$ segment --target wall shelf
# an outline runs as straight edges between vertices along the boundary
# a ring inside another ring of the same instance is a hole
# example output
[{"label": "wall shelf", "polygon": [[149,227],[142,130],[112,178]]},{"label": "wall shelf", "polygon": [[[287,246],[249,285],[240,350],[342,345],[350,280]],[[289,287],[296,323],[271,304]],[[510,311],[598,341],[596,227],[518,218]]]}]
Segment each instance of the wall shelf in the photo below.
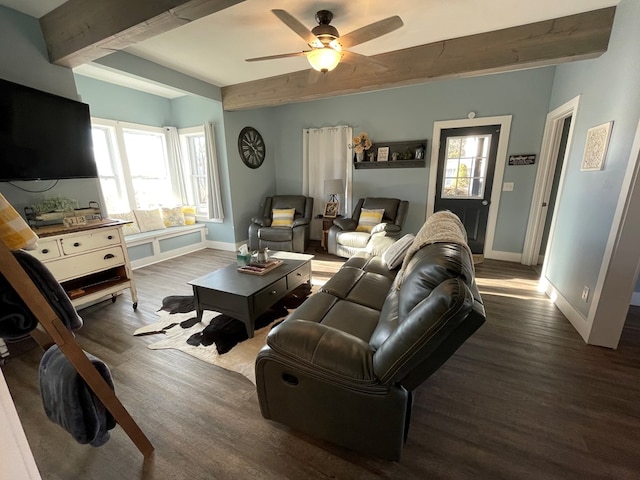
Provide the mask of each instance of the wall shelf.
[{"label": "wall shelf", "polygon": [[[415,140],[392,142],[380,142],[373,144],[371,148],[367,153],[374,153],[374,161],[366,161],[356,162],[354,154],[354,169],[361,169],[400,168],[424,168],[426,165],[425,155],[426,157],[427,139],[423,140]],[[379,148],[388,147],[388,161],[378,161],[378,156]],[[393,160],[394,154],[400,158]]]}]

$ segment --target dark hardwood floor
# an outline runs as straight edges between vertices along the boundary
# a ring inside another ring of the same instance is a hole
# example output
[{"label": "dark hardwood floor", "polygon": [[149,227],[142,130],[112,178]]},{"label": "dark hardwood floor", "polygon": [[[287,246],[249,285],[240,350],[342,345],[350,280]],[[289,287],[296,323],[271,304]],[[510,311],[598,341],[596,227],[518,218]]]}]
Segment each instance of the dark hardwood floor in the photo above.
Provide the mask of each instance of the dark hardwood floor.
[{"label": "dark hardwood floor", "polygon": [[[140,301],[135,313],[127,292],[113,304],[109,301],[80,312],[86,324],[76,335],[81,346],[110,365],[118,396],[156,448],[153,458],[145,462],[121,428],[113,429],[111,441],[99,448],[76,444],[65,430],[46,419],[39,395],[37,369],[42,352],[36,348],[9,359],[3,370],[43,479],[330,479],[640,479],[640,309],[633,307],[617,351],[587,345],[553,304],[536,290],[537,276],[531,268],[513,263],[488,260],[477,266],[477,280],[486,305],[488,321],[431,377],[415,392],[412,421],[402,460],[396,464],[356,453],[296,433],[261,417],[254,387],[246,378],[172,350],[151,351],[145,347],[152,339],[130,335],[137,327],[153,322],[163,296],[191,294],[187,281],[235,260],[232,252],[205,250],[135,271]],[[342,265],[341,259],[319,254],[313,262],[314,280],[325,280]]]}]

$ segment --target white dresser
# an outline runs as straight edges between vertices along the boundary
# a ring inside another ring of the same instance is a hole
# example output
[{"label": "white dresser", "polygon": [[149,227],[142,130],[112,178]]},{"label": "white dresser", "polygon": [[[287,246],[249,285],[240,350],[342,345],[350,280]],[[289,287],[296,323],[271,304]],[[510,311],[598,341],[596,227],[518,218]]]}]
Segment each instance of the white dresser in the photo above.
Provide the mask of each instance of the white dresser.
[{"label": "white dresser", "polygon": [[130,289],[134,309],[137,309],[137,295],[122,229],[123,221],[107,219],[89,221],[87,225],[68,228],[58,225],[48,226],[34,229],[40,238],[36,249],[29,252],[45,264],[67,292],[76,308],[109,296],[115,301],[117,293],[128,288]]}]

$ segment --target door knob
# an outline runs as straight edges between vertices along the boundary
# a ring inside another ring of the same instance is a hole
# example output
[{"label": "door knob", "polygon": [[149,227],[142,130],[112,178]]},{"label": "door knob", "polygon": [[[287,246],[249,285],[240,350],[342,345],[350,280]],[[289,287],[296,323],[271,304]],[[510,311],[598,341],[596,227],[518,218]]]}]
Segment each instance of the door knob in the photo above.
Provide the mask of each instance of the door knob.
[{"label": "door knob", "polygon": [[482,203],[483,206],[487,206],[489,203],[489,201],[487,200],[483,200]]}]

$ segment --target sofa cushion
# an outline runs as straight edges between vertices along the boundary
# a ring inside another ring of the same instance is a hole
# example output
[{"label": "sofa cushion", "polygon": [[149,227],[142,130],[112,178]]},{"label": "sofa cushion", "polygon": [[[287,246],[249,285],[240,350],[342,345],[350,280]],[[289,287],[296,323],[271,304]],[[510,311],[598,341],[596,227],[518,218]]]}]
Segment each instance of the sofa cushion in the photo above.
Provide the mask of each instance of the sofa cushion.
[{"label": "sofa cushion", "polygon": [[272,227],[283,227],[290,228],[292,227],[295,213],[294,207],[289,209],[272,209]]},{"label": "sofa cushion", "polygon": [[287,242],[291,241],[293,234],[293,229],[289,228],[275,227],[261,227],[258,232],[258,239],[271,242]]},{"label": "sofa cushion", "polygon": [[352,335],[368,343],[377,325],[380,311],[372,308],[345,300],[338,300],[322,319],[322,324]]},{"label": "sofa cushion", "polygon": [[342,232],[338,233],[337,238],[337,242],[341,245],[348,247],[363,249],[366,247],[368,242],[370,238],[370,234],[365,232],[347,231],[349,232]]},{"label": "sofa cushion", "polygon": [[288,209],[292,208],[295,209],[295,213],[294,217],[303,215],[305,212],[305,207],[307,199],[305,196],[289,195],[278,195],[272,197],[271,209]]},{"label": "sofa cushion", "polygon": [[357,232],[363,232],[370,233],[374,226],[378,225],[381,221],[384,213],[384,209],[367,209],[363,208],[360,213],[360,215],[356,229]]}]

